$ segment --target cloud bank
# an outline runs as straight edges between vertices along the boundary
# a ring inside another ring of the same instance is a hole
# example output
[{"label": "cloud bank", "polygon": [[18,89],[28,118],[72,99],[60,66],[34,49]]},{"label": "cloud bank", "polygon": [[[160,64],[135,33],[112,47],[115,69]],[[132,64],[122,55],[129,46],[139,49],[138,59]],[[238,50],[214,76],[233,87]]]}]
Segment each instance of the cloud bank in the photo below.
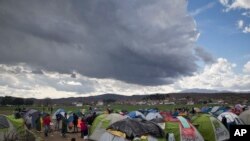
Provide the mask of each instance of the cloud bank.
[{"label": "cloud bank", "polygon": [[250,61],[243,66],[242,71],[244,73],[237,73],[233,70],[237,65],[230,62],[224,58],[219,58],[213,63],[205,65],[204,69],[194,73],[193,76],[187,76],[174,82],[175,83],[167,85],[151,86],[144,86],[136,84],[132,84],[126,83],[122,81],[111,79],[104,79],[92,78],[84,76],[80,74],[74,74],[78,77],[74,78],[71,77],[72,74],[64,74],[56,72],[51,72],[42,70],[42,73],[31,73],[33,72],[32,68],[24,64],[12,65],[0,65],[0,92],[3,96],[7,95],[10,96],[29,97],[44,98],[48,97],[53,98],[72,97],[96,95],[107,93],[113,93],[127,95],[141,94],[162,93],[179,92],[188,89],[197,89],[195,88],[203,89],[235,91],[250,91]]},{"label": "cloud bank", "polygon": [[124,1],[110,0],[75,0],[71,1],[63,0],[24,0],[20,1],[10,0],[0,2],[0,64],[14,64],[23,63],[27,64],[34,69],[33,73],[41,73],[41,70],[56,72],[63,74],[72,74],[75,72],[90,78],[107,79],[119,80],[128,83],[143,85],[154,85],[171,84],[179,77],[192,75],[197,69],[196,61],[205,59],[198,54],[205,56],[206,63],[210,61],[209,55],[200,50],[196,53],[196,41],[198,37],[198,32],[194,21],[187,11],[187,0],[129,0]]}]

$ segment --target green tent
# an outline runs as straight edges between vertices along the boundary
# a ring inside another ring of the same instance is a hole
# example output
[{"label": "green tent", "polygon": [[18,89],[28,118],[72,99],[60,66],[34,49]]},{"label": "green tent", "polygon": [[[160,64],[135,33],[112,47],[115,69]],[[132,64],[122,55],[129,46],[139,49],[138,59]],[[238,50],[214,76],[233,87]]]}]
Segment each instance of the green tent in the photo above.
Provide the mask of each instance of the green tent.
[{"label": "green tent", "polygon": [[182,116],[178,116],[176,119],[172,119],[172,120],[166,122],[165,125],[165,131],[168,135],[173,134],[175,141],[184,141],[188,140],[197,141],[204,141],[204,138],[202,136],[194,126],[183,117]]},{"label": "green tent", "polygon": [[219,120],[212,116],[207,114],[201,114],[194,116],[191,121],[192,121],[193,125],[195,125],[198,130],[202,135],[204,137],[205,141],[221,141],[228,140],[230,137],[228,130],[226,128]]},{"label": "green tent", "polygon": [[16,129],[19,128],[24,125],[24,123],[22,119],[14,119],[14,116],[10,116],[0,115],[0,140],[3,139],[8,140],[5,138],[12,139],[16,138],[16,140],[18,136],[17,131]]},{"label": "green tent", "polygon": [[103,133],[104,134],[106,132],[106,128],[110,125],[116,122],[124,119],[128,117],[127,116],[123,116],[119,114],[113,113],[111,114],[104,114],[100,115],[97,117],[95,119],[90,129],[90,139],[95,140],[99,140]]}]

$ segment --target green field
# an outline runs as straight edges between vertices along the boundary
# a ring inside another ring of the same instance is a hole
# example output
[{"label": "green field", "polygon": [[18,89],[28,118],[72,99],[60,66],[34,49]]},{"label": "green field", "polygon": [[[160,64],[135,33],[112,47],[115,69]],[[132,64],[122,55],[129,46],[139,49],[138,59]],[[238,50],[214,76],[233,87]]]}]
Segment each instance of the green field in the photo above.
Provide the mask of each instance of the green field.
[{"label": "green field", "polygon": [[[102,106],[101,106],[96,107],[102,111],[109,107],[115,111],[125,110],[130,111],[132,111],[140,109],[144,109],[157,108],[161,111],[168,111],[173,110],[176,108],[183,108],[183,107],[191,109],[193,107],[198,107],[200,108],[204,106],[202,104],[190,105],[155,105],[151,106],[147,105],[122,105],[114,104],[116,105]],[[90,106],[86,105],[82,107],[70,106],[59,106],[53,107],[53,111],[52,113],[56,111],[58,108],[62,108],[66,110],[67,111],[75,111],[83,109],[88,109],[89,107]],[[0,109],[0,114],[9,115],[14,113],[14,110],[18,107],[12,106],[1,106]],[[40,111],[42,111],[44,108],[44,112],[46,112],[50,113],[49,109],[46,106],[45,108],[36,106],[31,106],[27,107],[23,106],[19,106],[22,108],[24,107],[28,109],[33,108],[31,109],[36,109]],[[93,108],[96,106],[92,106]]]}]

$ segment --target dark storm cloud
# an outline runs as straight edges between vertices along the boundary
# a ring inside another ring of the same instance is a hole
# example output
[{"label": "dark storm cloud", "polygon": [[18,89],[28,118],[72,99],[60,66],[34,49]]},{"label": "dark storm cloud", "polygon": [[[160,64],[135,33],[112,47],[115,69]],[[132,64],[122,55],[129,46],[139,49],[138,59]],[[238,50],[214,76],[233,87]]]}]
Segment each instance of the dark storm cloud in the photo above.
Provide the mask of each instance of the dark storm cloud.
[{"label": "dark storm cloud", "polygon": [[56,71],[62,73],[67,73],[78,72],[85,76],[99,78],[111,78],[124,81],[130,83],[145,85],[157,85],[161,84],[172,83],[175,78],[182,76],[190,75],[195,71],[197,67],[195,63],[198,57],[194,54],[195,44],[195,40],[197,36],[196,28],[192,17],[188,16],[186,0],[128,0],[124,1],[110,0],[75,0],[71,1],[63,0],[26,0],[18,1],[6,0],[0,2],[0,63],[6,64],[23,62],[33,66],[38,66],[45,70]]},{"label": "dark storm cloud", "polygon": [[212,55],[204,49],[200,47],[196,47],[198,48],[195,48],[195,51],[196,55],[206,63],[215,63],[216,61]]}]

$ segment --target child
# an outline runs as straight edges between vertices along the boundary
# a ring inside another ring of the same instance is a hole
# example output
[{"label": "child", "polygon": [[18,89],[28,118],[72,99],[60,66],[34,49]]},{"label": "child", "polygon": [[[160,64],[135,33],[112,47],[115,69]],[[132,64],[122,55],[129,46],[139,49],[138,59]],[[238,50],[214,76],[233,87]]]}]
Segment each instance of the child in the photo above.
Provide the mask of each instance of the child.
[{"label": "child", "polygon": [[88,139],[88,127],[86,123],[82,117],[82,119],[80,124],[81,132],[81,138],[85,139],[83,140]]}]

